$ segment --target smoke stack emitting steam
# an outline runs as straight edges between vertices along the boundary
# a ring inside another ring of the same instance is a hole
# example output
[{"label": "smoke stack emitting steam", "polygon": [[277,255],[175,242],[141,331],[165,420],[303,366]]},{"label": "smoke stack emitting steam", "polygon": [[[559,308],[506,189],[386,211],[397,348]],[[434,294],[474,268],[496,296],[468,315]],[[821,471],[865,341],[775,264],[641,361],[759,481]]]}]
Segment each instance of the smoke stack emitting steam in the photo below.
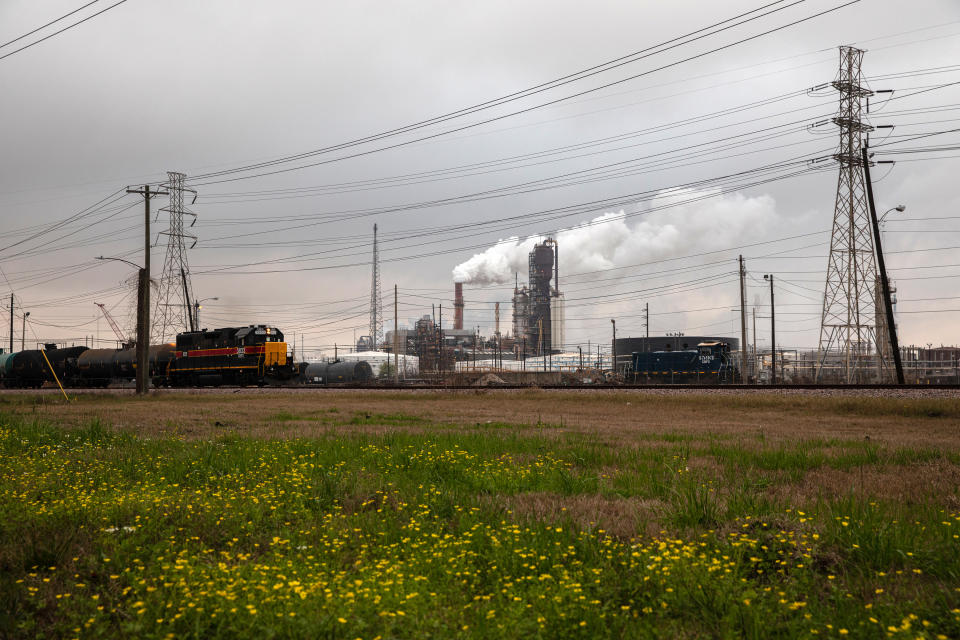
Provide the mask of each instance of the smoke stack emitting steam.
[{"label": "smoke stack emitting steam", "polygon": [[463,290],[463,284],[460,282],[455,282],[455,291],[454,306],[455,310],[454,319],[454,324],[453,328],[456,330],[463,330],[463,313],[464,309]]},{"label": "smoke stack emitting steam", "polygon": [[[668,207],[668,219],[660,221],[641,220],[631,226],[624,211],[606,213],[572,228],[559,230],[553,237],[564,246],[564,268],[566,275],[594,271],[692,253],[702,248],[736,245],[748,230],[753,237],[775,218],[775,202],[769,195],[748,197],[739,193],[718,195],[705,199],[711,192],[686,190],[657,196],[649,203],[652,210]],[[479,285],[506,284],[514,274],[527,272],[528,254],[541,239],[536,235],[522,239],[515,236],[501,241],[455,267],[452,274],[456,284],[467,283]]]}]

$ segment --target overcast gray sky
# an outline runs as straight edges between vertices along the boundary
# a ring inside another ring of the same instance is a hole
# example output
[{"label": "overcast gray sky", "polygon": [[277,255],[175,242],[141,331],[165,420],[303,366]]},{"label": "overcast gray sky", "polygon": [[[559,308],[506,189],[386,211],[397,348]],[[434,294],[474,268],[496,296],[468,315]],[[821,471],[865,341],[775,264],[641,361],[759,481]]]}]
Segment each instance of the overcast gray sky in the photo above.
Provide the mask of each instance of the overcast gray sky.
[{"label": "overcast gray sky", "polygon": [[[805,127],[833,115],[837,99],[827,91],[809,97],[803,90],[834,79],[841,43],[865,48],[864,71],[873,89],[894,89],[893,100],[874,98],[872,122],[897,126],[874,134],[874,144],[957,127],[960,85],[934,88],[960,79],[960,4],[954,0],[866,0],[741,44],[732,43],[842,5],[844,0],[805,0],[761,19],[549,92],[376,143],[311,158],[324,164],[257,178],[246,172],[195,180],[198,244],[189,257],[196,296],[220,298],[204,304],[203,326],[267,322],[306,337],[307,348],[318,352],[366,333],[372,223],[381,228],[384,304],[391,327],[394,283],[399,286],[401,325],[429,312],[432,302],[452,307],[453,269],[501,240],[561,234],[561,284],[567,299],[567,344],[608,341],[610,318],[616,316],[620,335],[641,334],[640,308],[650,302],[652,330],[739,335],[736,255],[747,256],[750,305],[769,302],[762,274],[777,274],[777,341],[785,347],[816,347],[837,169],[748,186],[715,178],[792,159],[830,155],[838,140],[833,126]],[[162,180],[169,169],[195,176],[315,150],[419,121],[525,88],[634,52],[760,6],[760,0],[647,2],[364,2],[130,0],[77,27],[0,61],[0,230],[4,248],[48,224],[65,219],[130,184]],[[141,260],[141,208],[130,195],[113,207],[0,253],[0,295],[17,294],[19,310],[31,311],[28,338],[82,341],[84,336],[112,337],[93,302],[106,302],[123,324],[133,317],[129,267],[92,260],[100,254]],[[885,239],[898,294],[901,344],[956,344],[960,294],[960,222],[955,184],[959,151],[897,156],[898,164],[875,167],[877,207],[884,211],[903,202],[908,210],[888,216]],[[0,45],[84,4],[76,0],[0,2]],[[501,301],[501,322],[509,326],[511,284],[467,284],[466,325],[492,331],[494,302]],[[518,115],[510,113],[636,75],[641,77]],[[954,132],[889,148],[956,144]],[[758,342],[769,344],[769,307],[758,306]],[[536,213],[614,198],[617,206],[579,206],[561,216]],[[494,250],[508,263],[524,251],[513,241]],[[616,136],[614,141],[544,155],[540,152]],[[414,140],[499,116],[499,120],[418,142]],[[404,146],[351,158],[344,156],[402,142]],[[154,276],[163,262],[163,244],[153,249]],[[0,48],[2,56],[48,32]],[[102,1],[75,15],[79,18],[114,3]],[[606,222],[565,233],[607,213]],[[471,193],[469,202],[436,203]],[[680,193],[667,189],[704,181]]]}]

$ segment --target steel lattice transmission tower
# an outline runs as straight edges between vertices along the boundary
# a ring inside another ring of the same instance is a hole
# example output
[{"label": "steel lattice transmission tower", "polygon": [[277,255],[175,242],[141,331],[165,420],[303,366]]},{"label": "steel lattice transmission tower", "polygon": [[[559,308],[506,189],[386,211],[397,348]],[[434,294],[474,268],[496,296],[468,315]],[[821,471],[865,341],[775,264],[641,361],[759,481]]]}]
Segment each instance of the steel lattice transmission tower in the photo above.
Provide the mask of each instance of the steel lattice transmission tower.
[{"label": "steel lattice transmission tower", "polygon": [[878,277],[864,175],[862,148],[872,127],[863,118],[863,103],[872,93],[863,83],[861,68],[864,51],[853,47],[840,47],[840,71],[832,87],[840,93],[839,110],[833,121],[840,131],[840,145],[833,157],[840,165],[822,312],[816,379],[820,382],[828,371],[837,371],[841,381],[847,383],[862,383],[884,378],[889,372],[877,348],[876,305],[876,284]]},{"label": "steel lattice transmission tower", "polygon": [[373,350],[377,350],[382,344],[384,340],[382,295],[381,287],[380,266],[377,235],[377,226],[375,223],[373,241],[372,272],[370,307],[370,322],[369,331]]},{"label": "steel lattice transmission tower", "polygon": [[176,172],[168,172],[168,183],[164,185],[169,192],[169,206],[159,209],[168,213],[169,219],[169,229],[160,233],[167,236],[167,246],[164,266],[159,279],[159,285],[151,332],[152,338],[159,342],[172,342],[179,332],[194,329],[193,316],[190,306],[193,295],[187,256],[186,240],[192,241],[191,248],[196,244],[197,238],[184,230],[184,216],[192,217],[191,228],[196,221],[196,214],[186,209],[184,203],[184,192],[193,193],[193,201],[196,201],[196,191],[185,186],[185,174]]}]

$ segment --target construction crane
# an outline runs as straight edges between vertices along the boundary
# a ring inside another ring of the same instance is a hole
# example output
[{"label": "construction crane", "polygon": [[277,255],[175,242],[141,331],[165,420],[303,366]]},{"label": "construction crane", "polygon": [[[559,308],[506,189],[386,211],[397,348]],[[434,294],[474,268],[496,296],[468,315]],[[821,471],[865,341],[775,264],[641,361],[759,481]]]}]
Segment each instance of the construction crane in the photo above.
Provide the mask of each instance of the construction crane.
[{"label": "construction crane", "polygon": [[100,308],[104,316],[120,343],[125,344],[131,342],[128,338],[124,337],[119,327],[107,310],[105,304],[95,302],[94,304]]}]

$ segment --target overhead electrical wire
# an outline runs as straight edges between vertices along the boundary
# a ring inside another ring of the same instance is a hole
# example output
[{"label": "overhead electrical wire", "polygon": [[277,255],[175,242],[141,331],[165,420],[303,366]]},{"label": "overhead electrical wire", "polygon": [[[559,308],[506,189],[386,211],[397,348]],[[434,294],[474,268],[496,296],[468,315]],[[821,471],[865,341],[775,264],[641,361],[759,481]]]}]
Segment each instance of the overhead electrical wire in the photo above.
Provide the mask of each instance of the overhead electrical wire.
[{"label": "overhead electrical wire", "polygon": [[[534,86],[413,123],[337,144],[268,161],[249,164],[234,168],[201,174],[193,177],[200,179],[259,169],[277,164],[304,159],[316,155],[390,137],[436,124],[484,110],[533,95],[605,72],[650,56],[700,39],[742,24],[738,23],[724,28],[712,33],[707,33],[691,40],[686,39],[783,3],[787,0],[777,0],[762,6],[640,50]],[[788,5],[775,9],[766,14],[754,16],[752,20],[783,10],[807,0],[798,0]],[[668,45],[674,45],[660,51]]]},{"label": "overhead electrical wire", "polygon": [[[454,133],[525,113],[610,87],[716,53],[825,15],[859,2],[861,0],[850,0],[842,4],[765,31],[637,74],[563,97],[437,133],[333,159],[266,172],[230,178],[221,177],[238,173],[242,173],[296,161],[419,129],[449,119],[474,112],[464,108],[453,115],[441,116],[415,124],[348,142],[270,161],[194,176],[193,185],[198,186],[256,178],[340,161],[400,147]],[[797,0],[791,4],[768,13],[773,13],[798,4],[806,0]],[[688,44],[707,36],[698,36],[683,44]],[[733,27],[729,26],[718,30],[710,36]],[[681,45],[674,45],[663,50],[668,50]],[[209,178],[222,178],[218,180],[210,180]],[[743,22],[752,21],[755,17]]]},{"label": "overhead electrical wire", "polygon": [[1,49],[10,45],[50,26],[98,2],[100,0],[94,0],[86,4],[55,19],[20,36],[6,42],[0,45],[0,49]]},{"label": "overhead electrical wire", "polygon": [[[92,19],[128,1],[126,0],[119,0],[119,1],[95,13],[39,39],[5,54],[0,55],[0,61],[16,54],[52,38]],[[76,12],[74,11],[32,32],[42,29]],[[13,42],[26,36],[21,37],[7,43]]]}]

